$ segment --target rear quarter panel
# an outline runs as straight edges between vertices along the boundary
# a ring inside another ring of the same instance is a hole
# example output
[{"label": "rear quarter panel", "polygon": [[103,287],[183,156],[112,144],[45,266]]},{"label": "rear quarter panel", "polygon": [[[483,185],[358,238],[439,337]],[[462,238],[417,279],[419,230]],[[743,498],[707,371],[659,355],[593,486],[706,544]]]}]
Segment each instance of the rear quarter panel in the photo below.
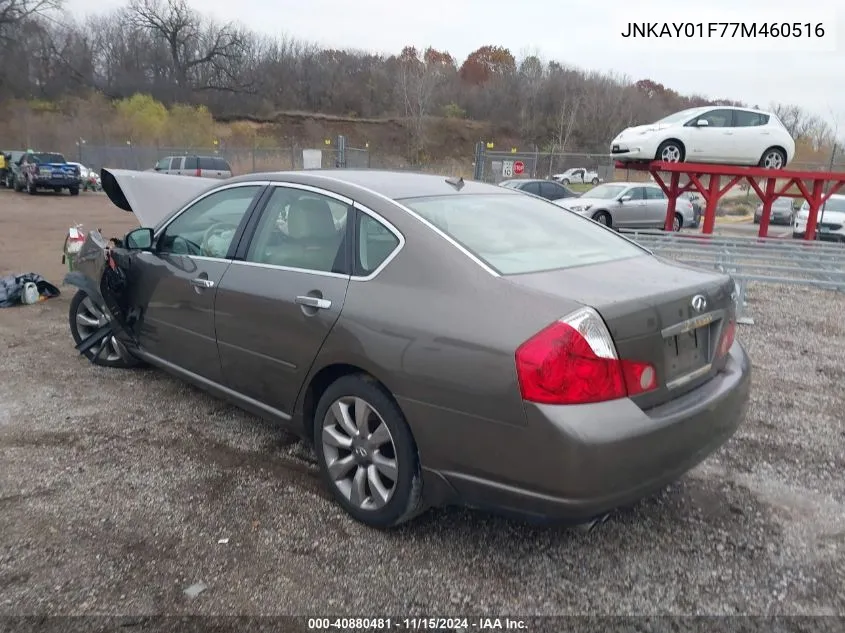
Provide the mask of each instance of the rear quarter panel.
[{"label": "rear quarter panel", "polygon": [[[465,447],[472,445],[481,457],[473,464],[478,474],[495,472],[502,446],[520,442],[530,454],[535,436],[528,432],[516,374],[514,352],[519,345],[546,326],[580,305],[515,285],[507,279],[491,275],[445,239],[411,216],[388,218],[405,236],[405,246],[389,265],[370,281],[351,281],[342,314],[317,357],[308,380],[324,367],[340,363],[361,367],[383,383],[400,404],[415,437],[419,453],[427,467],[447,470],[466,466]],[[302,413],[302,392],[297,412]]]}]

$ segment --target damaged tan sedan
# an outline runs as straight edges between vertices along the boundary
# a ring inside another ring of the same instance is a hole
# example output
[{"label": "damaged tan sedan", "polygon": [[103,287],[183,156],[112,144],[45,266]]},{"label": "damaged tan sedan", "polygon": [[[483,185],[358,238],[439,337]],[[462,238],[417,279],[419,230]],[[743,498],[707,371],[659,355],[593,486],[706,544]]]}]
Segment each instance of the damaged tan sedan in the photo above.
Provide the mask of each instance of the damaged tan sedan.
[{"label": "damaged tan sedan", "polygon": [[95,363],[118,368],[148,362],[301,435],[313,444],[324,479],[340,505],[357,520],[381,528],[397,525],[433,505],[460,504],[509,512],[523,517],[588,522],[655,491],[684,474],[730,438],[743,418],[750,387],[750,361],[735,335],[735,286],[728,275],[685,267],[661,259],[609,229],[538,198],[496,186],[431,175],[351,170],[255,174],[222,181],[103,169],[102,186],[116,207],[136,213],[141,225],[111,250],[99,233],[90,232],[67,282],[81,288],[71,305],[70,326],[77,349]]}]

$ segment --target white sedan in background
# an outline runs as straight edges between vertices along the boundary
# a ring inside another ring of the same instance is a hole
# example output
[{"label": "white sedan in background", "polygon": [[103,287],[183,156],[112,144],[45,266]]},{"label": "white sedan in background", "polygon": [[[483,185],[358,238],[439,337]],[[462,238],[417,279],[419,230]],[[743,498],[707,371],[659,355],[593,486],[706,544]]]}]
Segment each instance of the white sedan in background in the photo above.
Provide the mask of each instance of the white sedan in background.
[{"label": "white sedan in background", "polygon": [[795,142],[783,124],[774,113],[746,108],[716,106],[688,109],[668,116],[654,123],[624,129],[611,143],[610,152],[617,160],[625,162],[661,160],[665,162],[716,163],[764,167],[774,169],[783,169],[795,156]]},{"label": "white sedan in background", "polygon": [[[818,239],[828,241],[845,242],[845,195],[833,194],[828,200],[819,211],[817,222]],[[804,238],[809,217],[809,203],[805,201],[796,216],[793,227],[793,238]]]}]

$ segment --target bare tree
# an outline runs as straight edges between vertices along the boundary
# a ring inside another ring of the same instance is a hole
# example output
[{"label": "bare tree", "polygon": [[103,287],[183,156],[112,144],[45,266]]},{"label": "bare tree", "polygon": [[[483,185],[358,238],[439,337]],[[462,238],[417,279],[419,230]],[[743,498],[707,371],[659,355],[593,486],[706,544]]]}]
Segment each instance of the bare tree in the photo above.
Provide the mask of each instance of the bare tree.
[{"label": "bare tree", "polygon": [[430,116],[432,101],[436,90],[450,70],[454,72],[455,66],[452,57],[447,53],[443,53],[430,47],[421,55],[414,47],[409,46],[404,48],[399,57],[399,84],[404,107],[405,116],[409,123],[409,159],[416,164],[422,157],[426,142],[426,117]]},{"label": "bare tree", "polygon": [[62,0],[0,0],[0,38],[10,38],[13,26],[17,25],[29,19],[49,12],[58,9],[62,6]]},{"label": "bare tree", "polygon": [[166,45],[171,66],[172,80],[182,93],[191,88],[197,89],[232,90],[232,85],[217,81],[221,78],[235,83],[237,77],[236,61],[245,51],[247,33],[228,25],[221,26],[204,20],[189,7],[186,0],[131,0],[129,18],[135,27],[147,31]]}]

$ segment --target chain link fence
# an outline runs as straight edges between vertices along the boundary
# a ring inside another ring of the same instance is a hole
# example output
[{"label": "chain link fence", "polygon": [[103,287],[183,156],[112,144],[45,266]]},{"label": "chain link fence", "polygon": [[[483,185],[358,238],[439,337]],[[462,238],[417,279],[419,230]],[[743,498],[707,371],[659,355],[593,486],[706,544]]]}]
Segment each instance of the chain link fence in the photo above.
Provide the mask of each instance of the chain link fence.
[{"label": "chain link fence", "polygon": [[66,156],[70,160],[75,160],[92,169],[98,170],[104,167],[117,169],[146,170],[152,169],[159,160],[165,157],[187,155],[216,156],[223,158],[230,164],[233,174],[238,175],[246,173],[324,168],[371,168],[370,150],[343,146],[316,148],[288,147],[281,148],[235,147],[230,146],[199,148],[142,146],[133,144],[119,145],[101,145],[83,144],[78,147],[77,157]]},{"label": "chain link fence", "polygon": [[[547,179],[563,174],[569,170],[583,170],[584,173],[577,173],[566,177],[571,184],[593,184],[596,177],[602,182],[618,181],[635,182],[651,181],[653,177],[646,171],[635,169],[616,169],[616,158],[608,154],[578,153],[510,152],[488,150],[482,142],[476,146],[474,165],[474,179],[490,183],[497,183],[513,178],[524,178]],[[792,171],[845,171],[845,156],[841,156],[832,165],[828,162],[792,162],[786,168]],[[748,186],[737,188],[744,191]],[[706,177],[701,181],[707,183]]]}]

